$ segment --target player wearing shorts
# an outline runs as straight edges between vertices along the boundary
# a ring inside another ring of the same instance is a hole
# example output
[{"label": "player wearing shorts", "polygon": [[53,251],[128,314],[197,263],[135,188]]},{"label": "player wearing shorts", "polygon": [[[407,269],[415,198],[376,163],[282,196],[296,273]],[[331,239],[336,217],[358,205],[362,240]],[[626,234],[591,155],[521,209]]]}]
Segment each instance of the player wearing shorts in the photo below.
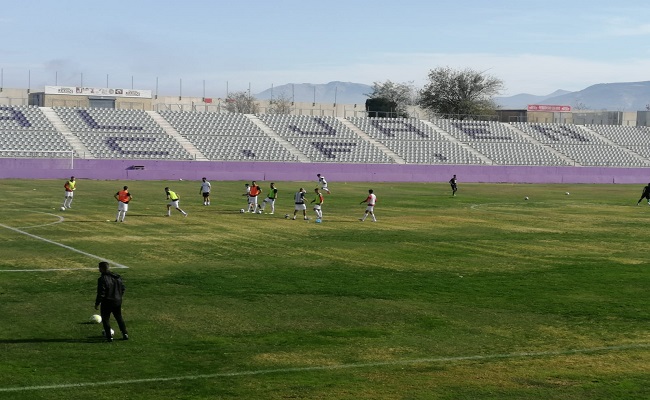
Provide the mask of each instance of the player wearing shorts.
[{"label": "player wearing shorts", "polygon": [[322,220],[322,206],[324,199],[322,194],[318,188],[314,189],[315,194],[315,198],[311,202],[311,203],[315,203],[314,206],[314,210],[316,214],[317,218]]},{"label": "player wearing shorts", "polygon": [[262,189],[256,183],[256,181],[252,181],[248,189],[248,207],[247,211],[250,212],[255,213],[258,207],[258,196],[262,193]]},{"label": "player wearing shorts", "polygon": [[330,190],[328,188],[328,184],[325,178],[325,177],[320,174],[317,174],[318,180],[319,185],[321,186],[321,190],[324,190],[327,194],[331,194]]},{"label": "player wearing shorts", "polygon": [[369,193],[367,197],[364,201],[360,202],[360,204],[367,203],[367,207],[366,209],[363,217],[359,219],[360,221],[364,222],[366,218],[369,214],[372,218],[372,222],[376,222],[376,220],[374,212],[374,207],[376,203],[377,198],[372,189],[371,189],[367,192]]},{"label": "player wearing shorts", "polygon": [[264,211],[267,203],[269,203],[271,207],[271,212],[268,214],[274,214],[275,206],[275,201],[277,198],[278,189],[275,187],[275,183],[271,182],[273,183],[270,183],[270,190],[267,196],[261,205],[260,209],[263,213]]},{"label": "player wearing shorts", "polygon": [[71,204],[73,200],[74,194],[75,189],[76,191],[76,184],[75,177],[71,175],[70,179],[65,182],[64,187],[65,192],[64,195],[64,200],[62,206],[66,208],[71,208]]},{"label": "player wearing shorts", "polygon": [[302,188],[300,188],[298,192],[295,193],[294,200],[295,205],[294,210],[293,220],[296,220],[297,213],[298,211],[302,211],[304,219],[305,220],[307,220],[305,199],[305,195],[306,191]]},{"label": "player wearing shorts", "polygon": [[165,192],[167,196],[167,200],[171,200],[170,201],[167,205],[167,217],[171,216],[171,207],[173,207],[181,213],[182,213],[184,217],[187,217],[187,213],[184,211],[179,207],[179,203],[180,197],[173,191],[168,188],[170,187],[165,187]]},{"label": "player wearing shorts", "polygon": [[115,222],[124,222],[126,214],[128,210],[128,206],[130,201],[132,200],[132,196],[128,190],[128,186],[124,186],[122,190],[118,191],[114,196],[118,203],[118,211],[116,217]]},{"label": "player wearing shorts", "polygon": [[200,189],[200,193],[202,194],[203,198],[203,202],[204,206],[206,206],[210,205],[210,201],[211,183],[207,181],[206,177],[203,177]]}]

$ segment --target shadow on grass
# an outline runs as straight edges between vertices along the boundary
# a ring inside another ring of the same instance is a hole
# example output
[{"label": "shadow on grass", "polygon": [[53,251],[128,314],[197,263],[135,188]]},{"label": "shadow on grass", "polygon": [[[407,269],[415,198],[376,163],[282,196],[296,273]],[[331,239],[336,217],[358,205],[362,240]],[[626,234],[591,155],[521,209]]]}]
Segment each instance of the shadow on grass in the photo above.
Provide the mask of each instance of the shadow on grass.
[{"label": "shadow on grass", "polygon": [[100,336],[90,336],[83,338],[34,338],[14,339],[10,339],[0,340],[0,344],[16,344],[39,343],[100,343],[106,341]]}]

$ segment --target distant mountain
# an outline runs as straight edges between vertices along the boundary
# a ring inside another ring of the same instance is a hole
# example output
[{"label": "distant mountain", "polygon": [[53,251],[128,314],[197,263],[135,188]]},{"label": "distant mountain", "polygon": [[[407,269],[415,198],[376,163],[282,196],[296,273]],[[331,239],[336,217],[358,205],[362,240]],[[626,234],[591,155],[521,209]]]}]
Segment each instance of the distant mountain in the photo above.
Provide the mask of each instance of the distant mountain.
[{"label": "distant mountain", "polygon": [[[546,95],[520,94],[507,97],[496,97],[495,101],[504,109],[524,109],[530,104],[541,104],[568,105],[575,109],[621,111],[630,111],[645,110],[650,101],[650,80],[641,82],[607,83],[593,85],[579,91],[572,92],[564,90],[559,90]],[[256,99],[267,100],[272,97],[276,98],[282,95],[296,102],[319,103],[364,104],[372,90],[371,85],[347,82],[334,81],[324,84],[301,83],[297,84],[292,83],[270,88],[255,95]]]},{"label": "distant mountain", "polygon": [[557,90],[550,94],[542,96],[529,94],[519,94],[508,97],[495,97],[495,101],[504,109],[524,109],[530,104],[550,104],[548,103],[543,103],[544,101],[560,96],[571,93],[570,91],[562,90]]},{"label": "distant mountain", "polygon": [[521,94],[509,97],[498,97],[494,99],[503,109],[525,109],[528,104],[542,104],[569,105],[575,109],[621,111],[632,111],[645,110],[650,101],[650,80],[640,82],[606,83],[592,85],[580,91],[570,92],[559,90],[547,96],[537,96],[525,94]]},{"label": "distant mountain", "polygon": [[292,83],[270,88],[254,95],[257,99],[266,100],[283,96],[296,102],[319,103],[359,104],[364,104],[367,98],[366,94],[372,93],[372,87],[365,84],[346,82],[333,81],[326,84],[314,84],[308,83],[294,84]]}]

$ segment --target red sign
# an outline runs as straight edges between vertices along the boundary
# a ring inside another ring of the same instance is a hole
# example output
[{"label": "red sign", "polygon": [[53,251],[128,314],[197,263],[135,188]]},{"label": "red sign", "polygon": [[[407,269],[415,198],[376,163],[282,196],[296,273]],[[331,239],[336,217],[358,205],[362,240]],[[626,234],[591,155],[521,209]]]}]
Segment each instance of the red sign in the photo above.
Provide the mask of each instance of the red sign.
[{"label": "red sign", "polygon": [[212,98],[205,98],[203,99],[204,103],[212,103]]},{"label": "red sign", "polygon": [[558,112],[571,112],[571,106],[561,105],[528,105],[527,107],[528,111],[537,111]]}]

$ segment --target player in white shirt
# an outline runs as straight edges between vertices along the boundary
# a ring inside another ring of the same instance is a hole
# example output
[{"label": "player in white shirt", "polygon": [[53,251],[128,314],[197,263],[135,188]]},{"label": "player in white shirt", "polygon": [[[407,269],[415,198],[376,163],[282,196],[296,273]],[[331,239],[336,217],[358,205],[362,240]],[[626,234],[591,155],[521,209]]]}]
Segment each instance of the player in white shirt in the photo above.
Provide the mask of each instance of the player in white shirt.
[{"label": "player in white shirt", "polygon": [[206,206],[210,205],[210,201],[211,183],[207,181],[206,177],[203,177],[200,189],[200,193],[202,194],[203,198],[203,202],[204,206]]},{"label": "player in white shirt", "polygon": [[305,199],[305,194],[306,192],[304,188],[300,188],[298,192],[295,193],[294,202],[295,203],[293,219],[294,220],[296,219],[297,213],[298,211],[302,211],[304,219],[305,220],[307,220]]},{"label": "player in white shirt", "polygon": [[363,217],[358,220],[363,221],[361,222],[365,221],[366,217],[371,214],[372,220],[373,222],[377,222],[374,213],[374,207],[376,203],[377,198],[372,189],[371,189],[367,192],[369,193],[367,197],[364,201],[360,202],[360,204],[367,203],[367,207],[366,209]]},{"label": "player in white shirt", "polygon": [[330,190],[328,188],[328,184],[325,178],[325,177],[320,174],[317,174],[318,179],[318,183],[320,184],[322,191],[323,189],[326,193],[331,194]]}]

